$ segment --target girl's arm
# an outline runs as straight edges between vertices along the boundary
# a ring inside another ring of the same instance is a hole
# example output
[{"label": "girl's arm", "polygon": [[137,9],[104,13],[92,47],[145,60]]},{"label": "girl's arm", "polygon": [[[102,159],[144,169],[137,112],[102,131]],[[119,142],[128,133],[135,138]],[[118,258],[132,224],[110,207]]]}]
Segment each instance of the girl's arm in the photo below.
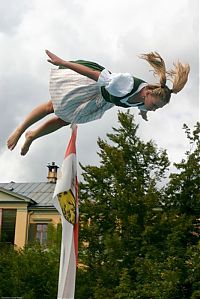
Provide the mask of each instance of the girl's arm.
[{"label": "girl's arm", "polygon": [[98,81],[99,76],[101,72],[97,70],[93,70],[88,67],[72,62],[66,61],[60,58],[54,54],[47,50],[46,49],[46,54],[48,55],[50,59],[46,60],[56,66],[63,66],[72,70],[78,73],[96,81]]}]

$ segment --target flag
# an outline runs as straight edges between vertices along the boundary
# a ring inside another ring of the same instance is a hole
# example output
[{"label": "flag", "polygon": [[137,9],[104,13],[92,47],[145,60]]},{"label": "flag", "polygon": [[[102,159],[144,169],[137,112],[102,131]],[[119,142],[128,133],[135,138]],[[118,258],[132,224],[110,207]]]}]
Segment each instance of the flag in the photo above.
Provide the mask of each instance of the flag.
[{"label": "flag", "polygon": [[63,163],[61,167],[61,173],[58,178],[56,184],[53,197],[53,203],[54,205],[61,215],[62,227],[62,239],[61,243],[60,266],[59,273],[58,294],[57,299],[74,299],[75,288],[76,270],[78,259],[78,188],[77,173],[76,150],[76,144],[77,126],[73,124],[72,129],[72,134],[65,155]]}]

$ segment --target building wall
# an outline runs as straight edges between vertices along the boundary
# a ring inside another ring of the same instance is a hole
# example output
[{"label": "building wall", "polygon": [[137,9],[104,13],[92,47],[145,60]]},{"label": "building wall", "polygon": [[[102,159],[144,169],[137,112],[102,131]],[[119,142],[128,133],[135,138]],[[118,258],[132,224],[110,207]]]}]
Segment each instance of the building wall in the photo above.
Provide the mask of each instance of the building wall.
[{"label": "building wall", "polygon": [[14,244],[19,248],[23,248],[28,242],[29,235],[29,228],[30,224],[50,224],[56,225],[61,222],[60,216],[56,209],[42,208],[35,209],[35,208],[31,209],[28,202],[26,202],[11,195],[0,191],[0,209],[17,209],[16,215],[15,232]]},{"label": "building wall", "polygon": [[27,206],[22,206],[17,209],[16,222],[15,236],[15,240],[14,242],[17,247],[22,248],[26,244],[27,236],[27,229],[28,215]]},{"label": "building wall", "polygon": [[56,225],[61,222],[60,214],[55,210],[44,210],[46,209],[38,210],[40,209],[36,210],[35,209],[29,212],[29,223],[50,223],[54,225]]}]

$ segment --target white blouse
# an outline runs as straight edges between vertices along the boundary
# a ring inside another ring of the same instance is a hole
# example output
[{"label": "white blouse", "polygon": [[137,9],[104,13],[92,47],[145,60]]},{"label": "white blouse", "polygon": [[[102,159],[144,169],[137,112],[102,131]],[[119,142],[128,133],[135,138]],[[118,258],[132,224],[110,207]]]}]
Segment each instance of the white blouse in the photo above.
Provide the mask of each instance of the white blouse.
[{"label": "white blouse", "polygon": [[[134,84],[134,77],[129,73],[111,73],[106,69],[104,69],[101,73],[98,79],[97,84],[100,86],[105,86],[105,89],[112,95],[118,97],[122,97],[129,93],[130,93],[133,88]],[[128,101],[129,97],[124,98],[120,101],[131,107],[137,107],[138,105],[139,104],[129,103]],[[144,87],[148,85],[148,84],[144,82],[144,83],[140,84],[137,90],[131,96],[138,92]],[[138,107],[140,110],[147,111],[145,105],[142,105]]]}]

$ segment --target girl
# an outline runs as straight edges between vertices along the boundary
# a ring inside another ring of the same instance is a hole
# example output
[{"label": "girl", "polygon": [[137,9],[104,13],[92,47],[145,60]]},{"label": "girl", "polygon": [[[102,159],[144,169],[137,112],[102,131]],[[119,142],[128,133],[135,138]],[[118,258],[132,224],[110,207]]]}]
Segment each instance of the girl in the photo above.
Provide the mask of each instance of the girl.
[{"label": "girl", "polygon": [[[28,151],[31,144],[35,139],[55,131],[64,126],[74,123],[84,123],[101,118],[105,111],[116,105],[124,108],[137,107],[140,109],[140,113],[143,119],[147,120],[147,111],[154,111],[166,105],[169,101],[172,93],[177,93],[182,90],[187,81],[190,68],[188,64],[184,65],[179,62],[174,65],[174,70],[167,71],[163,60],[157,52],[140,55],[144,59],[153,67],[154,73],[159,79],[159,83],[154,85],[149,84],[142,80],[135,77],[128,73],[112,73],[103,67],[95,63],[81,60],[72,62],[63,60],[49,51],[45,50],[49,58],[47,61],[60,68],[56,69],[52,69],[50,79],[50,90],[51,100],[37,107],[26,117],[24,121],[10,136],[7,143],[9,149],[13,150],[22,134],[30,126],[47,115],[54,112],[56,116],[53,117],[40,126],[35,130],[27,132],[25,136],[25,142],[21,150],[21,155],[25,155]],[[173,85],[171,90],[166,84],[167,76],[171,79]]]}]

